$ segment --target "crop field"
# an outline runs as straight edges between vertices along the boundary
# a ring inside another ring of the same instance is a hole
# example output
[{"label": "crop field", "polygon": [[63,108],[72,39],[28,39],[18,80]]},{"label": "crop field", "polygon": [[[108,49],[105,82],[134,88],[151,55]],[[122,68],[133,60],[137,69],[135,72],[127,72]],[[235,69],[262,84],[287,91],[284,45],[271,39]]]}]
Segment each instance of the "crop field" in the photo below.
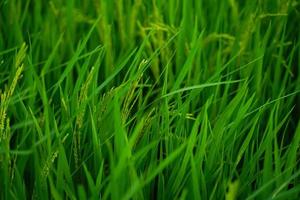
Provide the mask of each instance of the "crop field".
[{"label": "crop field", "polygon": [[66,199],[141,200],[145,199],[248,200],[296,200],[300,198],[300,1],[296,0],[64,0],[0,0],[0,199],[6,200],[39,199]]}]

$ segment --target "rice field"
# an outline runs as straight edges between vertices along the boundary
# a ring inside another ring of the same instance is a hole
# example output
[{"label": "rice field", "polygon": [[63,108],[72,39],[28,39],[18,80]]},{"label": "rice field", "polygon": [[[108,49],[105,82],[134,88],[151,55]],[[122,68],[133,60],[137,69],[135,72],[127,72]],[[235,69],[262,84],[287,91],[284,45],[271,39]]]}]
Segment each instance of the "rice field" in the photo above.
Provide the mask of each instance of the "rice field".
[{"label": "rice field", "polygon": [[78,0],[61,1],[57,0],[0,0],[0,199],[109,199],[114,200],[171,199],[224,200],[256,199],[296,200],[300,198],[300,3],[296,0],[95,0],[88,1]]}]

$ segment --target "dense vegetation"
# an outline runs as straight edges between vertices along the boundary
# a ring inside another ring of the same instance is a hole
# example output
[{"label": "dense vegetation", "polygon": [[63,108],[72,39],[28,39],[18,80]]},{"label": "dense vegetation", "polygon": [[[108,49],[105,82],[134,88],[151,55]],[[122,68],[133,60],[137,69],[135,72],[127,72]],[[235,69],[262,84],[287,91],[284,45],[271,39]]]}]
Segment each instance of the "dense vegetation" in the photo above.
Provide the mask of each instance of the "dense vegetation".
[{"label": "dense vegetation", "polygon": [[1,0],[0,5],[0,86],[1,90],[0,123],[0,199],[209,199],[297,199],[300,194],[300,122],[299,118],[300,108],[300,2],[296,0],[97,0],[90,1],[69,0]]}]

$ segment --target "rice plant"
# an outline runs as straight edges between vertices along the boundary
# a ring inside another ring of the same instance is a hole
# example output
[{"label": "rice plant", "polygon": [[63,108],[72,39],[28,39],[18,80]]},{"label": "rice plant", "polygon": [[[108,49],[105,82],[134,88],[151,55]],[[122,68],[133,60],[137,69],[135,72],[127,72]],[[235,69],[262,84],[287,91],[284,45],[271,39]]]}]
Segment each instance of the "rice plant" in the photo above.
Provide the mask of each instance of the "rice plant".
[{"label": "rice plant", "polygon": [[98,0],[89,1],[71,0],[66,1],[20,0],[1,0],[0,6],[0,199],[218,199],[232,200],[245,199],[278,199],[297,200],[300,196],[300,58],[300,2],[296,0]]}]

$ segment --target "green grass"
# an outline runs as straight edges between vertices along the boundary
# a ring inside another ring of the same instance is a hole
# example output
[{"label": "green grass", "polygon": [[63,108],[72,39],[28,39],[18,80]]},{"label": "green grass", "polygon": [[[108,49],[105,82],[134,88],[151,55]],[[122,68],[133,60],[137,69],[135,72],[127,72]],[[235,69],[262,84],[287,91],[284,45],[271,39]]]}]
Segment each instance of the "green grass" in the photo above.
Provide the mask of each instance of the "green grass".
[{"label": "green grass", "polygon": [[120,0],[67,1],[19,0],[1,0],[0,5],[0,86],[1,90],[0,125],[0,199],[201,199],[224,199],[228,200],[243,199],[298,199],[300,195],[300,75],[300,2],[296,0]]}]

